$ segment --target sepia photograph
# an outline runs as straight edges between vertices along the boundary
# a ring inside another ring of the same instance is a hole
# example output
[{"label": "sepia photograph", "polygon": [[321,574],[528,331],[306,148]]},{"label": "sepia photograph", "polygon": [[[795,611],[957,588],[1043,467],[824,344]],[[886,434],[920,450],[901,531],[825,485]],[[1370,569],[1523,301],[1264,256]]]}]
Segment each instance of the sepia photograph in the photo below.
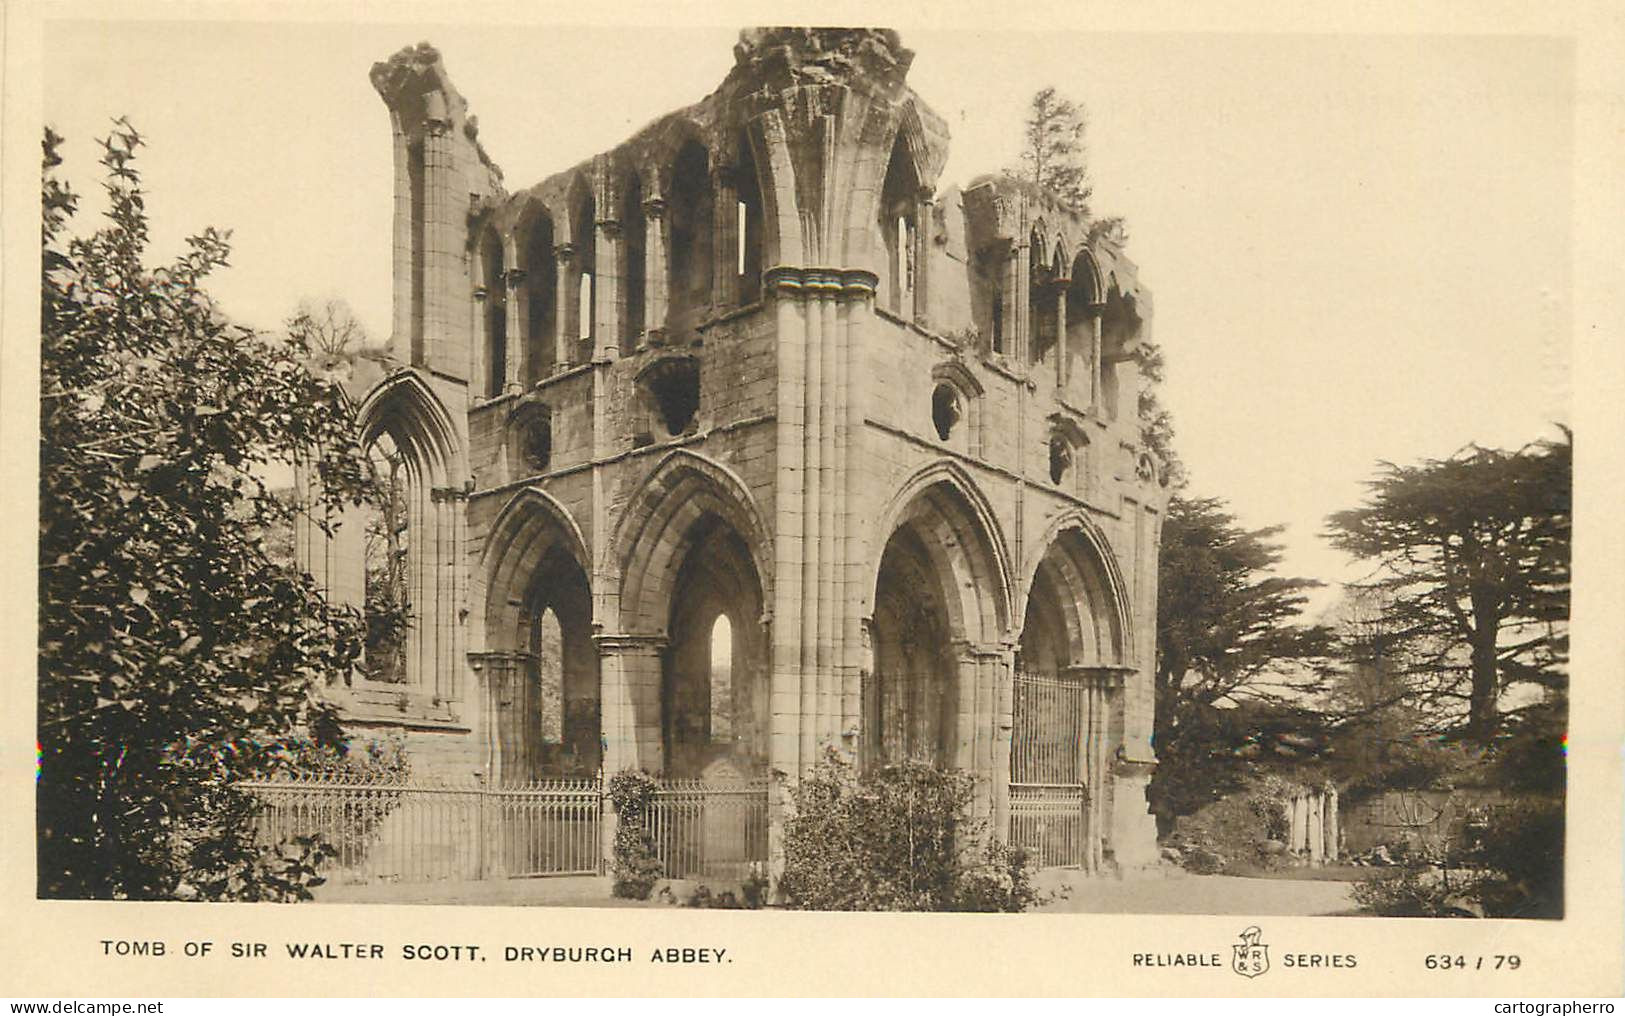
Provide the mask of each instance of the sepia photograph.
[{"label": "sepia photograph", "polygon": [[[37,761],[15,835],[38,908],[95,901],[96,959],[126,971],[175,961],[144,903],[293,905],[180,911],[246,923],[243,958],[337,959],[338,926],[373,928],[341,958],[386,963],[749,963],[750,939],[794,911],[1025,914],[984,928],[1062,945],[1144,916],[1103,961],[1123,992],[1380,993],[1381,944],[1437,939],[1435,992],[1519,994],[1518,971],[1619,990],[1619,927],[1599,936],[1584,976],[1559,966],[1567,941],[1620,906],[1618,652],[1604,645],[1570,668],[1575,440],[1593,442],[1577,389],[1580,54],[1565,34],[1097,31],[903,19],[896,28],[764,23],[765,12],[675,24],[489,23],[465,16],[289,20],[226,6],[194,17],[53,11],[40,24],[37,544],[32,703]],[[670,936],[711,909],[761,912],[708,919],[718,944]],[[640,929],[643,939],[560,933],[547,907],[583,927]],[[1577,861],[1575,837],[1594,825],[1616,854]],[[460,914],[516,931],[464,942]],[[1584,751],[1596,792],[1576,798],[1571,764]],[[878,935],[873,915],[815,926]],[[1422,979],[1421,949],[1391,967]],[[7,257],[34,242],[12,221]]]}]

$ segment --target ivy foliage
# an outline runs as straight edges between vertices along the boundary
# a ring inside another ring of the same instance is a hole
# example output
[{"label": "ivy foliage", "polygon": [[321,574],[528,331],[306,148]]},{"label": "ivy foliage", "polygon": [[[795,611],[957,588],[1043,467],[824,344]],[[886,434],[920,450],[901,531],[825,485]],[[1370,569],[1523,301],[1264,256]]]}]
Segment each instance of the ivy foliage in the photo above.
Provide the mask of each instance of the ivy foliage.
[{"label": "ivy foliage", "polygon": [[202,286],[229,258],[228,234],[207,228],[170,264],[147,266],[148,216],[135,157],[143,139],[121,119],[101,143],[108,221],[84,236],[69,232],[79,198],[57,174],[61,137],[46,130],[43,162],[39,659],[38,892],[45,897],[287,899],[307,896],[321,852],[309,842],[286,854],[253,841],[254,803],[235,784],[281,769],[313,731],[331,742],[338,727],[319,690],[348,673],[363,646],[360,616],[328,604],[310,577],[267,550],[267,535],[288,527],[299,508],[275,496],[267,481],[303,463],[319,481],[313,496],[318,508],[360,503],[369,495],[343,392],[305,368],[309,352],[297,337],[277,341],[229,322]]},{"label": "ivy foliage", "polygon": [[608,792],[616,814],[617,826],[613,842],[612,895],[618,898],[647,900],[663,870],[656,854],[648,827],[653,796],[657,788],[654,778],[640,770],[624,770],[610,777]]}]

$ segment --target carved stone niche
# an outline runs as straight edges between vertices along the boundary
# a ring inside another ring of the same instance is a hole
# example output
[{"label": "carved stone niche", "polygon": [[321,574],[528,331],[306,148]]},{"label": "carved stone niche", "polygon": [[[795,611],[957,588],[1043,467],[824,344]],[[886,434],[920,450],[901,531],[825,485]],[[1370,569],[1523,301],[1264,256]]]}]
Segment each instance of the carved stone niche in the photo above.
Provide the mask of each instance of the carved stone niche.
[{"label": "carved stone niche", "polygon": [[652,360],[637,376],[637,410],[634,431],[634,444],[638,446],[668,440],[694,432],[698,425],[698,413],[700,406],[700,364],[693,355],[667,355]]},{"label": "carved stone niche", "polygon": [[527,398],[518,405],[509,416],[507,425],[511,459],[515,466],[516,475],[533,475],[546,472],[551,463],[552,445],[552,411],[549,405],[535,398]]}]

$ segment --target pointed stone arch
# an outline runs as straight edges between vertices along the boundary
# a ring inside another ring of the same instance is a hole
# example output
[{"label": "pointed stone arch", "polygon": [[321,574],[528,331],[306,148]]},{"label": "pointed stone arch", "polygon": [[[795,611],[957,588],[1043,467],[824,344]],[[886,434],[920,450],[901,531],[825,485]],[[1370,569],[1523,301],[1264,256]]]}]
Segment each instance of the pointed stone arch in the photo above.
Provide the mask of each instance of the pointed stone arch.
[{"label": "pointed stone arch", "polygon": [[867,612],[872,613],[886,545],[899,530],[910,525],[935,539],[926,543],[937,569],[943,599],[956,629],[955,637],[982,643],[996,643],[1010,627],[1011,609],[1009,556],[999,523],[989,501],[963,467],[951,460],[940,460],[923,467],[906,480],[882,512],[876,532],[881,540],[870,558],[872,570],[866,588]]},{"label": "pointed stone arch", "polygon": [[370,391],[356,410],[357,433],[361,444],[366,445],[386,430],[402,451],[408,451],[433,487],[449,486],[452,477],[465,474],[457,428],[443,404],[417,372],[409,368],[401,368],[388,376]]},{"label": "pointed stone arch", "polygon": [[1020,616],[1026,619],[1035,587],[1048,583],[1057,600],[1069,637],[1070,657],[1064,665],[1121,667],[1131,665],[1134,645],[1132,599],[1106,536],[1086,511],[1076,509],[1063,514],[1046,527],[1024,565],[1018,588]]},{"label": "pointed stone arch", "polygon": [[667,622],[676,573],[691,548],[708,534],[703,522],[709,518],[721,521],[742,540],[760,584],[763,603],[771,603],[772,534],[750,492],[738,475],[720,463],[682,448],[664,457],[626,503],[607,550],[612,556],[605,569],[619,589],[617,601],[619,625],[622,631],[649,634],[661,632]]}]

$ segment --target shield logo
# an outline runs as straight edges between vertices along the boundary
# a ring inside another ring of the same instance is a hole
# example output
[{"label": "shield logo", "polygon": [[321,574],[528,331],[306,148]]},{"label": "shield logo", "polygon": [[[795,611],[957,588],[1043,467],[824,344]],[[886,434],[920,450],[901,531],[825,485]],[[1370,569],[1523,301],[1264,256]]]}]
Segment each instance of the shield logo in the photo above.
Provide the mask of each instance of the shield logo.
[{"label": "shield logo", "polygon": [[1232,965],[1233,972],[1248,978],[1254,978],[1267,972],[1269,968],[1268,946],[1260,942],[1262,931],[1254,925],[1240,934],[1241,942],[1233,946],[1234,951]]}]

